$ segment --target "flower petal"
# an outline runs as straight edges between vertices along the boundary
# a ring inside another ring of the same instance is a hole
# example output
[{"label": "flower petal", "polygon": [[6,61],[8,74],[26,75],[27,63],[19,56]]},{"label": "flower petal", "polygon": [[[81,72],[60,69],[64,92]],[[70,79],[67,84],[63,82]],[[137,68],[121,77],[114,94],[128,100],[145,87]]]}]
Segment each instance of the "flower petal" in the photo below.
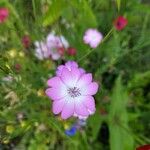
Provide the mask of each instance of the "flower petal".
[{"label": "flower petal", "polygon": [[91,96],[85,96],[83,103],[84,103],[84,104],[87,108],[89,110],[93,112],[94,112],[96,108],[95,107],[95,101],[93,97]]},{"label": "flower petal", "polygon": [[56,75],[59,76],[61,76],[62,71],[65,66],[63,65],[59,65],[61,66],[57,67]]},{"label": "flower petal", "polygon": [[61,78],[65,85],[70,86],[68,87],[72,86],[71,87],[75,85],[75,83],[73,79],[72,80],[72,76],[71,71],[70,72],[67,68],[63,68]]},{"label": "flower petal", "polygon": [[90,73],[86,74],[83,74],[80,78],[77,83],[80,88],[81,86],[81,88],[86,86],[92,82],[92,74]]},{"label": "flower petal", "polygon": [[65,86],[61,80],[60,77],[54,77],[50,79],[47,81],[48,86],[52,87],[56,87]]},{"label": "flower petal", "polygon": [[65,63],[65,65],[70,71],[72,67],[74,67],[78,68],[78,64],[74,61],[69,61]]},{"label": "flower petal", "polygon": [[95,82],[93,82],[87,86],[82,87],[81,90],[82,95],[95,95],[97,93],[98,89],[98,84]]},{"label": "flower petal", "polygon": [[69,43],[68,42],[65,38],[64,36],[60,36],[59,38],[62,48],[64,46],[66,50],[69,46]]},{"label": "flower petal", "polygon": [[99,43],[95,41],[91,41],[93,42],[90,42],[90,46],[93,48],[96,48],[99,44]]},{"label": "flower petal", "polygon": [[53,60],[57,60],[62,56],[58,53],[51,53],[51,56]]},{"label": "flower petal", "polygon": [[72,80],[76,83],[79,79],[81,75],[80,70],[78,68],[72,67],[71,70]]},{"label": "flower petal", "polygon": [[89,114],[88,110],[87,109],[83,103],[83,98],[86,98],[83,96],[79,96],[81,97],[77,97],[75,100],[75,113],[78,115],[84,116],[88,116]]},{"label": "flower petal", "polygon": [[74,99],[69,98],[71,99],[65,98],[66,103],[67,102],[64,106],[61,114],[62,119],[66,119],[70,117],[74,114],[74,106],[75,108],[74,103]]},{"label": "flower petal", "polygon": [[79,68],[80,73],[83,74],[85,73],[85,70],[83,68]]},{"label": "flower petal", "polygon": [[49,97],[53,100],[57,100],[62,98],[66,96],[67,92],[66,94],[66,89],[56,88],[48,88],[45,92],[48,97]]},{"label": "flower petal", "polygon": [[59,114],[62,110],[64,106],[65,102],[65,100],[63,99],[59,99],[61,100],[54,101],[52,105],[52,110],[54,114]]}]

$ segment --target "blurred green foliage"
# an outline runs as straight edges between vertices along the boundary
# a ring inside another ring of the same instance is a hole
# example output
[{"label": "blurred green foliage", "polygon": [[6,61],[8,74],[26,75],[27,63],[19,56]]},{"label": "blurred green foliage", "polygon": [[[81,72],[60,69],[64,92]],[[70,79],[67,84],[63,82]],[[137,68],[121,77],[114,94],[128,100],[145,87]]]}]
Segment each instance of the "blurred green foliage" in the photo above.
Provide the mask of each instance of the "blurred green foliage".
[{"label": "blurred green foliage", "polygon": [[[6,22],[0,25],[0,149],[35,150],[49,150],[53,149],[82,150],[94,149],[103,150],[134,150],[137,146],[150,143],[150,100],[150,71],[149,73],[150,65],[150,37],[150,4],[148,0],[69,0],[0,0],[0,7],[7,7],[9,10],[9,17]],[[49,77],[53,76],[57,65],[62,61],[56,62],[49,60],[40,61],[35,58],[34,53],[34,41],[43,39],[48,33],[54,30],[59,34],[64,35],[69,42],[71,46],[77,48],[77,56],[65,56],[64,60],[78,60],[89,52],[89,47],[83,43],[83,35],[86,29],[91,27],[96,28],[105,35],[113,28],[112,32],[106,40],[88,56],[80,61],[80,65],[88,72],[92,72],[95,80],[99,82],[101,87],[98,93],[95,97],[97,110],[95,114],[89,118],[86,128],[82,131],[77,133],[74,137],[69,137],[64,134],[65,128],[71,125],[74,119],[64,121],[52,114],[51,109],[51,103],[48,98],[43,94],[46,87],[46,81]],[[113,27],[113,20],[120,15],[124,15],[128,20],[128,25],[123,31],[116,31]],[[28,50],[23,47],[21,41],[24,34],[28,34],[31,38],[32,44]],[[8,75],[13,77],[12,82],[6,82],[2,79]],[[16,71],[15,64],[20,64],[22,69]]]}]

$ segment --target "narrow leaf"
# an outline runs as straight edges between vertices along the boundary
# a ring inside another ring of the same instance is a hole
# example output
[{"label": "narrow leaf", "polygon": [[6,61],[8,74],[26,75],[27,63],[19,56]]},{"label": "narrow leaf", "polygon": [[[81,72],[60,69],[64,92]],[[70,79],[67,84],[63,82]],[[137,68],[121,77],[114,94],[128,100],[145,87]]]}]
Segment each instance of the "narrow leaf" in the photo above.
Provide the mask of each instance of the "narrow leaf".
[{"label": "narrow leaf", "polygon": [[57,1],[58,0],[54,0],[51,5],[50,5],[48,10],[45,16],[44,17],[43,22],[43,26],[47,26],[52,24],[60,17],[65,6],[65,4],[63,0]]},{"label": "narrow leaf", "polygon": [[110,124],[109,122],[110,138],[110,146],[111,150],[133,150],[133,137],[132,137],[130,129],[128,125],[128,116],[126,108],[126,106],[128,98],[127,94],[124,88],[121,83],[121,78],[119,77],[116,82],[116,84],[113,91],[111,98],[111,103],[109,117]]}]

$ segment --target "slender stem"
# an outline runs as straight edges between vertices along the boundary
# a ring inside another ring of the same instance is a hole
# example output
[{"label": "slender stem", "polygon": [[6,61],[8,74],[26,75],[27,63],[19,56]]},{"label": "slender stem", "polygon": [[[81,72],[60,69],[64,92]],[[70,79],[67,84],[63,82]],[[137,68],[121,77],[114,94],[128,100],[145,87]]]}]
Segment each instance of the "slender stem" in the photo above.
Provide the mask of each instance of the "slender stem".
[{"label": "slender stem", "polygon": [[88,52],[82,57],[77,61],[79,62],[83,59],[87,57],[90,53],[92,53],[94,49],[89,48]]},{"label": "slender stem", "polygon": [[36,11],[35,0],[32,0],[33,12],[35,20],[36,20]]},{"label": "slender stem", "polygon": [[[85,58],[95,50],[96,49],[92,49],[90,48],[88,52],[77,61],[79,62]],[[111,28],[111,29],[103,39],[101,42],[101,44],[105,41],[106,41],[108,37],[109,37],[112,32],[114,28]]]},{"label": "slender stem", "polygon": [[107,34],[102,41],[102,43],[108,38],[114,29],[113,26],[111,29]]}]

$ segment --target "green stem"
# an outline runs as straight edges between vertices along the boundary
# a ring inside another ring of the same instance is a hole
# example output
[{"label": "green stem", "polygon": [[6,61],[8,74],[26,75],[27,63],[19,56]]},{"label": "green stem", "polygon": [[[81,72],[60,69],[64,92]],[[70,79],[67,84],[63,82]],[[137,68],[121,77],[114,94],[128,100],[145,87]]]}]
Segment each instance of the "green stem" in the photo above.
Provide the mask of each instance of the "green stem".
[{"label": "green stem", "polygon": [[36,11],[35,0],[32,0],[33,12],[35,20],[36,20]]}]

